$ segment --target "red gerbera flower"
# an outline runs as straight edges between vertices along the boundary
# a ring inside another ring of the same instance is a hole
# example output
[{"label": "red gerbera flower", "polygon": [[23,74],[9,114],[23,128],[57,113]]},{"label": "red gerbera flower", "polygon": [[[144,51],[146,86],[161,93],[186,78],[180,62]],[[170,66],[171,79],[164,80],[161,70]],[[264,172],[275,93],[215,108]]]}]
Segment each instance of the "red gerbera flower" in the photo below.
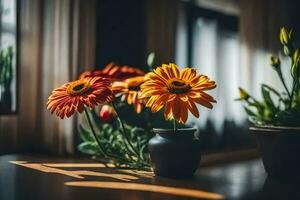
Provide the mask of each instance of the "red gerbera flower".
[{"label": "red gerbera flower", "polygon": [[89,71],[85,72],[80,75],[80,78],[93,77],[102,77],[107,78],[113,81],[121,81],[131,77],[139,76],[143,76],[145,73],[145,72],[139,69],[133,67],[125,66],[120,66],[112,62],[111,62],[103,69],[99,70]]},{"label": "red gerbera flower", "polygon": [[47,109],[51,111],[51,113],[55,112],[57,116],[63,119],[65,116],[69,117],[77,111],[82,114],[85,106],[92,108],[97,105],[107,102],[112,101],[113,97],[112,91],[110,89],[111,82],[107,79],[99,77],[95,77],[93,78],[85,78],[75,81],[66,83],[58,88],[54,89],[48,99],[47,105]]}]

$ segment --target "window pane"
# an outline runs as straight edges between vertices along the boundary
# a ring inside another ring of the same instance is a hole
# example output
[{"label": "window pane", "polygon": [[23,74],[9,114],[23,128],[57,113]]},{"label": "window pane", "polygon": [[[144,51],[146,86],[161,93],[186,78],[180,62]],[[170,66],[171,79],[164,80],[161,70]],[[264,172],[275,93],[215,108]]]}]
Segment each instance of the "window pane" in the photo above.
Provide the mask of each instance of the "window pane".
[{"label": "window pane", "polygon": [[16,109],[16,0],[0,0],[1,5],[0,10],[0,71],[0,114],[8,114],[13,113]]},{"label": "window pane", "polygon": [[[198,106],[200,113],[200,119],[196,118],[190,114],[188,123],[196,126],[200,128],[200,137],[205,141],[204,150],[209,151],[213,151],[227,149],[234,149],[238,147],[253,146],[253,141],[248,133],[246,123],[246,116],[242,106],[234,100],[238,95],[238,89],[240,81],[240,52],[239,31],[227,24],[233,24],[238,20],[229,21],[233,18],[223,18],[217,17],[223,14],[212,12],[209,13],[209,17],[201,15],[201,8],[198,13],[194,13],[197,17],[190,19],[189,23],[185,23],[186,19],[179,21],[179,25],[177,35],[177,41],[176,62],[185,63],[185,66],[194,66],[200,74],[204,74],[217,82],[217,88],[208,92],[217,99],[217,103],[212,110],[204,108],[203,106]],[[187,46],[187,31],[190,30],[191,42],[191,46]],[[187,52],[191,54],[189,64],[187,61]],[[182,53],[177,49],[180,49],[186,53]],[[190,53],[187,49],[191,49]],[[206,11],[207,16],[209,11]]]}]

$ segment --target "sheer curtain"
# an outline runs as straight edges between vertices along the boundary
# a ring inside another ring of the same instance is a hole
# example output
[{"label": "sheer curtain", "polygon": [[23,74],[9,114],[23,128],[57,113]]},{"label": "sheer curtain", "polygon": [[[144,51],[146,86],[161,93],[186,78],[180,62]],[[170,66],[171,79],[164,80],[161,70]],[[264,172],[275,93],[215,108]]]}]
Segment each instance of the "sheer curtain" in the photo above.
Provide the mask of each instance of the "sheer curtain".
[{"label": "sheer curtain", "polygon": [[46,109],[47,98],[53,88],[59,86],[65,82],[76,78],[85,66],[93,66],[95,54],[95,0],[23,0],[18,2],[20,3],[19,39],[18,50],[19,54],[18,71],[18,112],[16,115],[0,117],[0,153],[16,151],[45,151],[59,154],[70,153],[74,150],[73,140],[75,131],[75,122],[71,119],[63,120],[59,120],[56,116],[52,116]]},{"label": "sheer curtain", "polygon": [[[199,72],[208,75],[209,77],[217,82],[217,88],[210,92],[218,101],[213,110],[212,111],[199,107],[202,114],[202,118],[199,122],[201,127],[204,127],[208,120],[213,121],[217,133],[222,132],[224,120],[233,121],[239,124],[243,122],[245,118],[239,104],[233,101],[238,95],[237,90],[239,84],[238,79],[240,71],[239,64],[239,59],[240,55],[239,48],[239,37],[237,33],[219,29],[218,21],[201,18],[198,18],[194,28],[194,39],[193,37],[194,45],[192,60],[192,66],[195,66]],[[191,122],[197,123],[198,119],[192,118]]]},{"label": "sheer curtain", "polygon": [[69,118],[62,120],[54,116],[50,116],[44,105],[47,100],[50,91],[54,88],[68,81],[73,80],[78,78],[78,73],[86,66],[90,67],[94,65],[95,47],[95,19],[95,1],[65,0],[45,0],[43,7],[45,8],[43,15],[44,20],[43,25],[42,66],[41,72],[43,79],[41,79],[42,87],[42,124],[43,136],[42,140],[48,150],[62,152],[72,152],[74,148],[73,144],[74,134],[76,133],[74,117]]},{"label": "sheer curtain", "polygon": [[[241,45],[241,85],[252,93],[257,97],[261,97],[259,84],[264,83],[272,85],[281,90],[283,89],[281,84],[280,84],[276,75],[269,65],[269,57],[272,52],[277,55],[281,55],[279,39],[279,28],[282,26],[290,26],[290,18],[292,14],[290,6],[293,1],[287,0],[281,0],[275,1],[269,0],[263,1],[255,0],[251,1],[243,0],[240,3],[241,14],[240,15],[240,33],[241,37],[240,41]],[[289,71],[288,68],[283,67],[284,73],[288,75]],[[286,60],[284,60],[282,65],[288,64]]]},{"label": "sheer curtain", "polygon": [[[217,134],[222,134],[225,121],[231,122],[238,126],[242,126],[246,120],[246,115],[240,103],[233,100],[239,96],[238,89],[240,86],[246,89],[259,99],[261,97],[260,84],[265,83],[273,85],[277,88],[282,88],[274,72],[269,65],[269,53],[279,53],[278,36],[279,27],[288,23],[287,13],[289,9],[286,2],[280,0],[275,2],[270,0],[264,1],[255,0],[251,1],[243,0],[239,2],[239,16],[240,20],[238,32],[234,32],[220,28],[220,24],[217,20],[199,17],[193,25],[193,33],[192,66],[197,68],[198,72],[205,74],[217,82],[217,88],[209,93],[213,95],[218,101],[212,111],[199,106],[200,112],[200,119],[190,117],[189,123],[199,125],[202,129],[207,126],[208,121],[212,122]],[[186,39],[187,41],[187,25],[186,23],[184,9],[180,9],[180,17],[177,29],[176,54],[176,62],[183,66],[187,66],[187,55],[182,52],[187,52]],[[218,7],[218,11],[223,10]],[[289,73],[288,70],[284,73]]]}]

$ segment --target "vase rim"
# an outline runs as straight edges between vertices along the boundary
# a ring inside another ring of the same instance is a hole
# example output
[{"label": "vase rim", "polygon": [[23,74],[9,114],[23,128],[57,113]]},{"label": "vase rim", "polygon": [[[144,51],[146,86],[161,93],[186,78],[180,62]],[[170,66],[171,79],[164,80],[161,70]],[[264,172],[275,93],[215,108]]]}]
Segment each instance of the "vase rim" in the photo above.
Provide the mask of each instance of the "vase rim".
[{"label": "vase rim", "polygon": [[[153,132],[155,133],[166,134],[170,133],[174,133],[174,129],[157,128],[153,128]],[[191,128],[192,127],[188,128],[181,128],[176,131],[180,132],[178,131],[183,132],[194,132],[198,129],[194,128]]]},{"label": "vase rim", "polygon": [[260,126],[254,125],[256,126],[251,126],[248,128],[252,131],[264,131],[273,132],[290,131],[300,131],[300,126],[298,127],[282,126]]}]

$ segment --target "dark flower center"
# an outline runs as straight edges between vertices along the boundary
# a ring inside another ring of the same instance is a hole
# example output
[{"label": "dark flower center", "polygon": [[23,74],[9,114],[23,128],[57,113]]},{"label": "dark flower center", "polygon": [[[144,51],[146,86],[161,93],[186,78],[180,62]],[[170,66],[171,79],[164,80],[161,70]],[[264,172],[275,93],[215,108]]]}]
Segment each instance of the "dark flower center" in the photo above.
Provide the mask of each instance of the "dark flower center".
[{"label": "dark flower center", "polygon": [[132,91],[139,91],[140,89],[140,85],[136,86],[129,86],[128,89]]},{"label": "dark flower center", "polygon": [[84,83],[81,83],[81,84],[74,86],[73,89],[75,91],[79,91],[84,88],[85,84],[84,86]]},{"label": "dark flower center", "polygon": [[167,86],[168,90],[170,93],[181,94],[185,93],[191,89],[191,87],[186,81],[176,78],[174,78],[172,79],[167,82]]},{"label": "dark flower center", "polygon": [[171,84],[175,86],[180,86],[178,87],[183,86],[185,85],[185,82],[176,80],[174,81],[172,81]]},{"label": "dark flower center", "polygon": [[77,81],[76,81],[70,84],[67,89],[67,93],[72,96],[77,96],[82,95],[88,92],[90,88],[89,84],[87,84],[89,83],[83,80],[79,80]]}]

